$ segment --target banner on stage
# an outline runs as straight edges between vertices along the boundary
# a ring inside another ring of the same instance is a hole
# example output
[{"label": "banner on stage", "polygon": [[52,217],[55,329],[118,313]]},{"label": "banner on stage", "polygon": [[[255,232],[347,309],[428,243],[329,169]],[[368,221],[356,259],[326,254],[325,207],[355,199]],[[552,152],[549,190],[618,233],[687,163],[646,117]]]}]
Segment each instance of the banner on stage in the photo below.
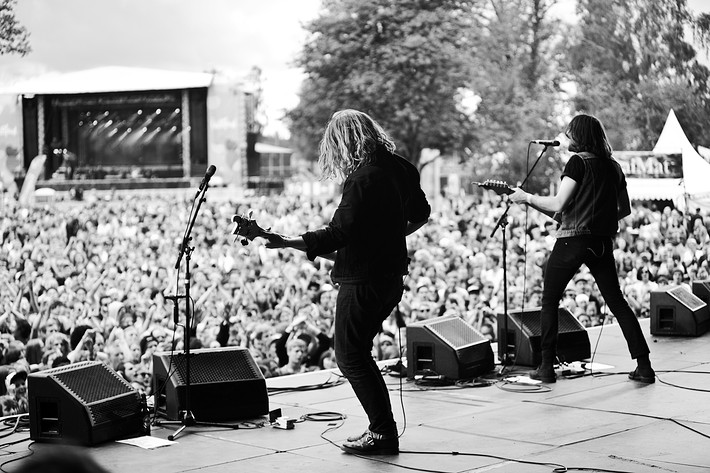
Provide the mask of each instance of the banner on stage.
[{"label": "banner on stage", "polygon": [[615,151],[613,156],[619,163],[627,178],[683,178],[682,163],[682,155],[679,153],[655,153],[651,151]]}]

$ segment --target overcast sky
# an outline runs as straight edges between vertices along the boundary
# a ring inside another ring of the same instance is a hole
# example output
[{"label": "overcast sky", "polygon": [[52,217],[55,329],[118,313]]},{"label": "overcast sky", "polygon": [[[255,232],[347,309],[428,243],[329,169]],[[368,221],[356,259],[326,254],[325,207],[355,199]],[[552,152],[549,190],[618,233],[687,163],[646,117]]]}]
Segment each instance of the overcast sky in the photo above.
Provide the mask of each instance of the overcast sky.
[{"label": "overcast sky", "polygon": [[19,0],[17,8],[17,19],[30,30],[32,53],[22,58],[15,56],[0,56],[0,79],[4,82],[18,76],[32,76],[45,72],[79,70],[111,65],[199,72],[214,69],[245,75],[254,65],[262,67],[265,84],[265,103],[270,122],[267,131],[283,130],[277,122],[282,110],[296,106],[298,88],[302,78],[301,72],[292,65],[306,36],[301,24],[317,16],[321,0]]},{"label": "overcast sky", "polygon": [[[167,69],[199,72],[214,69],[246,74],[252,66],[261,66],[265,83],[264,98],[269,121],[266,132],[285,131],[278,121],[283,110],[295,106],[302,73],[292,64],[306,36],[301,25],[317,15],[321,0],[18,0],[17,18],[30,32],[33,52],[23,58],[12,56],[0,56],[0,81],[5,82],[18,75],[29,77],[46,72],[79,70],[110,65]],[[710,12],[710,0],[687,0],[694,11]],[[565,16],[573,12],[573,0],[562,0],[561,14]]]}]

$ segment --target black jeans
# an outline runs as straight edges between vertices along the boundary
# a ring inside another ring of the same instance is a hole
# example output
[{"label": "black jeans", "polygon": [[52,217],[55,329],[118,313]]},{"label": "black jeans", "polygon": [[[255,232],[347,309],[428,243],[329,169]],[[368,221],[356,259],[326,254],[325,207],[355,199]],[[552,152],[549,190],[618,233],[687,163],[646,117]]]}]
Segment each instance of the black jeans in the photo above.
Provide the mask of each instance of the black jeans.
[{"label": "black jeans", "polygon": [[649,354],[649,349],[637,318],[621,292],[613,252],[613,241],[611,237],[581,236],[557,239],[547,264],[544,276],[541,315],[541,350],[555,356],[558,334],[558,308],[565,288],[582,264],[587,266],[595,280],[606,303],[617,320],[625,338],[632,358]]},{"label": "black jeans", "polygon": [[394,276],[385,280],[366,284],[341,284],[338,292],[336,308],[334,341],[336,360],[341,371],[348,380],[367,415],[370,423],[369,428],[372,432],[390,437],[397,435],[397,427],[393,416],[388,389],[380,371],[372,355],[373,338],[381,329],[382,323],[390,314],[400,300],[403,292],[402,276]]}]

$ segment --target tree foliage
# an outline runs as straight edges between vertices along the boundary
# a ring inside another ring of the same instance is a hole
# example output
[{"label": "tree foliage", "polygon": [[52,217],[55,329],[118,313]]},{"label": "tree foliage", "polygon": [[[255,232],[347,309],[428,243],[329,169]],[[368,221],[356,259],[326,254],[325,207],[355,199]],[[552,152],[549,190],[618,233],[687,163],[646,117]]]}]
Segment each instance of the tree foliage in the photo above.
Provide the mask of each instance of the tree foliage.
[{"label": "tree foliage", "polygon": [[417,164],[421,150],[426,147],[438,148],[443,151],[457,148],[471,138],[471,118],[460,107],[461,93],[469,81],[472,51],[470,0],[325,0],[321,15],[306,27],[311,36],[299,60],[307,75],[300,94],[300,104],[289,113],[291,128],[298,147],[311,156],[316,156],[316,147],[328,118],[337,110],[347,108],[358,109],[373,116],[394,138],[400,152]]},{"label": "tree foliage", "polygon": [[[559,134],[565,120],[561,112],[564,103],[557,66],[556,47],[559,37],[556,33],[564,26],[550,17],[550,10],[555,4],[556,0],[489,0],[476,3],[474,11],[474,27],[479,33],[474,62],[476,71],[471,86],[481,100],[475,115],[479,147],[471,153],[478,170],[514,182],[523,180],[539,148],[532,147],[529,161],[527,155],[529,141],[535,139],[551,139]],[[548,184],[552,175],[559,170],[559,161],[555,153],[549,153],[540,162],[528,182],[527,189],[538,190]]]},{"label": "tree foliage", "polygon": [[594,113],[605,123],[613,146],[618,149],[651,149],[656,142],[670,109],[674,109],[691,142],[710,142],[710,130],[705,126],[710,112],[708,81],[710,71],[697,60],[695,48],[688,42],[686,31],[693,31],[699,43],[707,46],[710,27],[707,15],[695,16],[688,10],[685,0],[579,0],[577,9],[580,16],[579,26],[567,53],[570,76],[578,88],[574,104],[576,109]]},{"label": "tree foliage", "polygon": [[16,0],[0,0],[0,55],[11,54],[19,54],[23,56],[31,51],[29,40],[29,33],[25,27],[19,24],[15,16],[15,12]]},{"label": "tree foliage", "polygon": [[[580,112],[594,113],[604,122],[614,149],[651,149],[672,107],[692,142],[710,144],[709,70],[698,61],[693,44],[710,47],[710,15],[692,15],[685,0],[577,0],[578,20],[567,24],[551,15],[559,0],[325,0],[321,15],[306,27],[311,35],[298,61],[307,73],[298,107],[289,114],[296,147],[313,157],[325,123],[335,110],[353,107],[369,113],[393,135],[402,154],[416,162],[423,147],[439,148],[443,154],[456,155],[470,177],[479,180],[490,177],[516,182],[523,178],[540,148],[534,146],[526,159],[530,139],[557,139],[571,117]],[[528,182],[528,190],[541,191],[560,173],[562,154],[557,149],[543,158]]]}]

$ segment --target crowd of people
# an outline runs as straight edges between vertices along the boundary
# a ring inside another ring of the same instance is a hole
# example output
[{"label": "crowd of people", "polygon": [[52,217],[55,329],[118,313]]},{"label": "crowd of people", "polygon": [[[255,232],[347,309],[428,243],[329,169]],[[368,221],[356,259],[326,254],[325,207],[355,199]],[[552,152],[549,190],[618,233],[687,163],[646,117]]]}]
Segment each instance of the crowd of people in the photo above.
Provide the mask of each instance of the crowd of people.
[{"label": "crowd of people", "polygon": [[[332,263],[324,258],[311,261],[301,251],[269,251],[262,240],[247,241],[232,235],[232,215],[251,215],[261,227],[294,235],[326,225],[338,203],[332,198],[317,199],[296,195],[209,198],[203,203],[191,234],[191,337],[184,336],[185,301],[174,302],[169,296],[184,293],[185,263],[174,269],[189,216],[191,196],[179,191],[154,191],[148,194],[86,192],[83,201],[62,200],[26,208],[6,199],[0,231],[0,401],[3,416],[27,412],[27,374],[86,360],[102,360],[141,392],[151,395],[153,352],[183,349],[188,338],[191,348],[246,347],[267,377],[336,367],[332,341],[335,299],[339,287],[328,278]],[[454,313],[493,341],[496,337],[497,315],[503,312],[505,292],[508,310],[540,307],[543,269],[554,240],[555,222],[542,214],[516,205],[509,207],[507,225],[492,233],[505,207],[499,197],[483,192],[438,197],[429,223],[408,238],[410,261],[404,296],[376,338],[373,354],[379,361],[406,355],[406,324]],[[686,215],[674,208],[638,204],[620,225],[615,252],[622,290],[638,317],[649,317],[650,293],[670,284],[690,287],[691,281],[709,279],[709,215],[700,211]],[[615,322],[584,267],[568,286],[561,304],[586,327]],[[506,267],[504,271],[501,231],[507,231]]]}]

